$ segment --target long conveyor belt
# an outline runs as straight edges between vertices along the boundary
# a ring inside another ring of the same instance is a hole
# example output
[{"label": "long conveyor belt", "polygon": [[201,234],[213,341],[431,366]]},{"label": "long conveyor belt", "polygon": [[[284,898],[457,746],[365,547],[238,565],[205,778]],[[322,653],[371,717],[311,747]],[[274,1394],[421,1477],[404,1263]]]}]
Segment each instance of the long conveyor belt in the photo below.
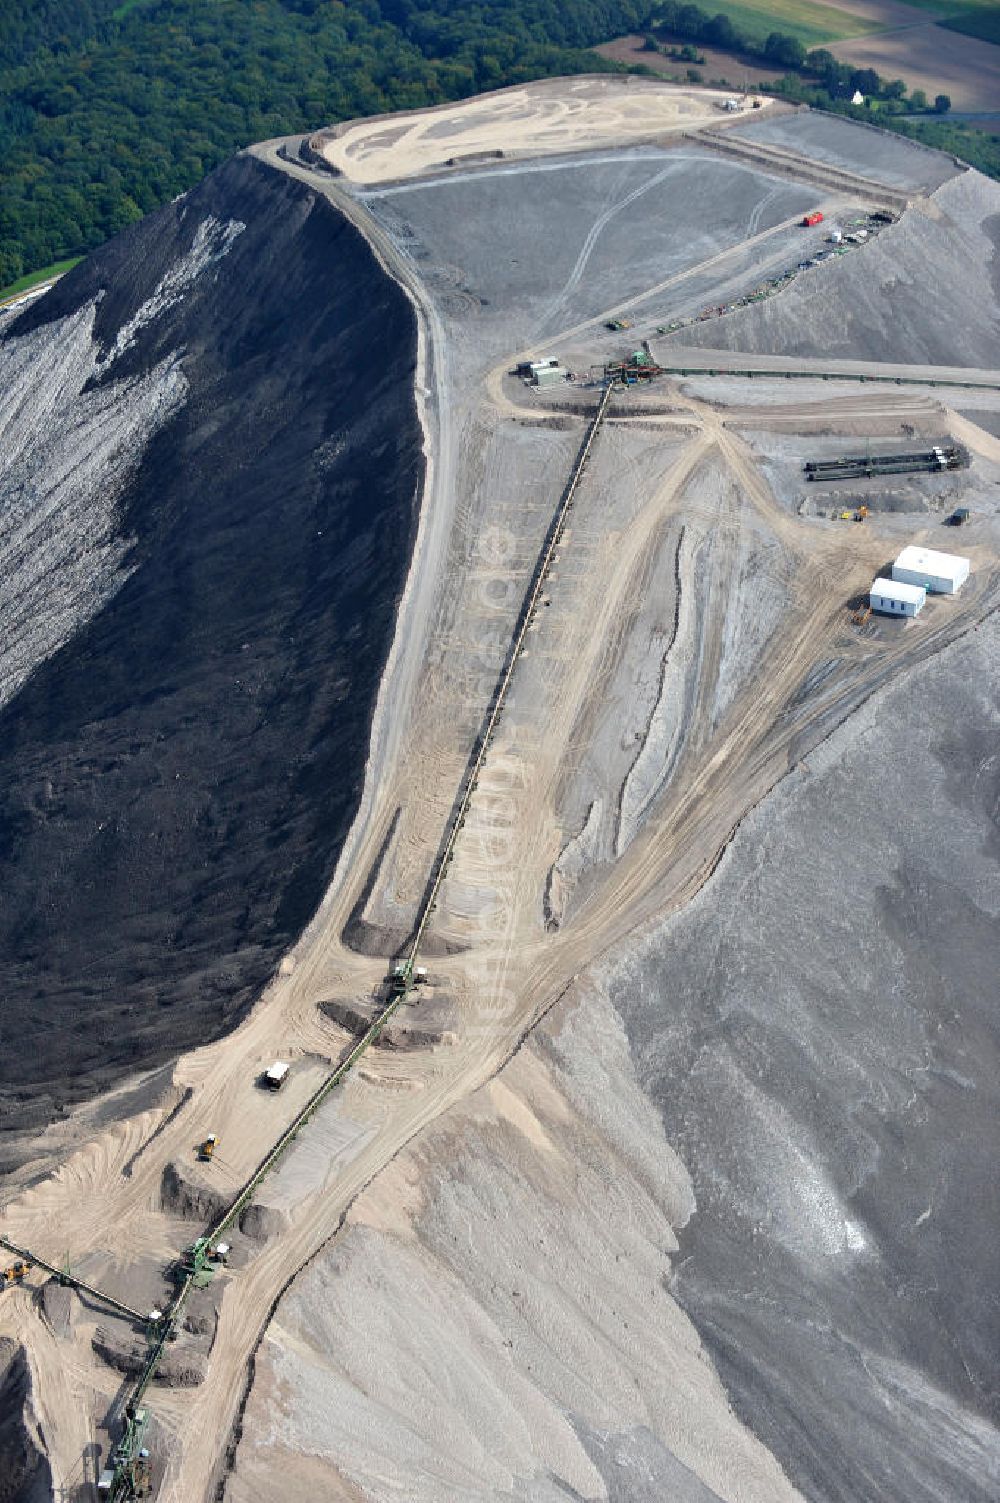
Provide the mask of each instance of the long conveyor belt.
[{"label": "long conveyor belt", "polygon": [[[256,1190],[327,1096],[339,1085],[378,1038],[392,1015],[407,1000],[422,939],[443,881],[480,772],[498,724],[525,638],[536,612],[540,595],[595,441],[607,412],[613,388],[610,382],[603,387],[596,410],[538,555],[491,703],[448,826],[448,832],[418,914],[415,930],[403,967],[403,988],[390,998],[342,1062],[323,1081],[259,1164],[221,1217],[194,1246],[195,1261],[200,1265],[209,1247],[229,1229],[253,1199]],[[162,1317],[142,1373],[124,1403],[125,1417],[133,1416],[154,1376],[196,1281],[196,1270],[190,1268]],[[114,1493],[112,1498],[130,1497],[124,1475],[125,1490]]]}]

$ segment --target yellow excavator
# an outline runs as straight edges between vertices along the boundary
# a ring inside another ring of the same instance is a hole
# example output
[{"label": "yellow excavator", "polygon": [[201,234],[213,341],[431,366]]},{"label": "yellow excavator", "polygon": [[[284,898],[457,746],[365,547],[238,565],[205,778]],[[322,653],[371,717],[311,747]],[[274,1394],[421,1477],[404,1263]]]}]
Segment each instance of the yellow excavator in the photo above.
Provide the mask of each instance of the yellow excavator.
[{"label": "yellow excavator", "polygon": [[28,1262],[19,1259],[15,1263],[4,1270],[2,1276],[2,1281],[4,1286],[14,1285],[20,1283],[29,1271],[31,1266]]},{"label": "yellow excavator", "polygon": [[204,1162],[210,1162],[213,1158],[215,1150],[217,1146],[217,1136],[211,1132],[199,1146],[198,1153],[199,1159]]}]

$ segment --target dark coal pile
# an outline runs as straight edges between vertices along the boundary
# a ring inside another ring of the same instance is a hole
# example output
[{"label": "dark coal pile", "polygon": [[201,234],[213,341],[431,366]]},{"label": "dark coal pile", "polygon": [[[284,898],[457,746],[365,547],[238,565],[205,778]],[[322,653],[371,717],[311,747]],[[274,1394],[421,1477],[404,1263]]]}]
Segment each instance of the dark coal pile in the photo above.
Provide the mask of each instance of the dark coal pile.
[{"label": "dark coal pile", "polygon": [[[93,317],[93,370],[79,398],[98,391],[104,429],[152,371],[180,365],[185,393],[145,444],[117,504],[122,567],[69,628],[44,639],[35,668],[0,713],[0,1121],[8,1133],[39,1125],[75,1099],[231,1028],[309,917],[330,877],[360,794],[372,711],[415,530],[423,451],[412,389],[417,334],[412,308],[352,228],[306,188],[242,156],[96,254],[7,330],[7,353],[30,337],[42,354],[29,362],[15,401],[22,414],[46,401],[46,349]],[[78,457],[56,445],[44,465],[69,470]],[[52,505],[44,525],[54,533],[66,511]]]},{"label": "dark coal pile", "polygon": [[23,1348],[6,1338],[0,1338],[0,1458],[0,1503],[46,1503],[52,1496],[51,1471],[40,1450],[31,1407],[31,1378]]}]

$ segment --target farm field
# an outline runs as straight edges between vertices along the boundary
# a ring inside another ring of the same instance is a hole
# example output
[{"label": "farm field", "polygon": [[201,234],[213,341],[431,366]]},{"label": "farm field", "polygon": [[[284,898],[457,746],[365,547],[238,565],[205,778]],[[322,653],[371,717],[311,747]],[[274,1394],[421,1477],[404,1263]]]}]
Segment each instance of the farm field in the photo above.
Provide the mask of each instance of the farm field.
[{"label": "farm field", "polygon": [[[990,113],[1000,97],[1000,47],[983,49],[981,41],[1000,43],[1000,12],[994,0],[913,0],[840,0],[837,5],[816,4],[811,0],[778,0],[770,7],[725,3],[718,7],[748,39],[758,42],[775,30],[798,38],[807,49],[824,46],[842,61],[859,68],[873,68],[886,78],[904,78],[910,90],[921,88],[932,98],[941,92],[950,96],[954,113]],[[705,76],[743,80],[744,59],[698,45],[706,53]],[[643,62],[661,71],[654,55],[624,50],[625,37],[597,48],[604,55],[625,62]],[[778,74],[746,65],[747,82],[769,82]],[[684,67],[667,60],[663,72]]]},{"label": "farm field", "polygon": [[[909,0],[907,8],[917,9],[930,14],[937,19],[945,18],[949,19],[970,16],[976,12],[986,16],[997,11],[996,0]],[[880,8],[878,0],[874,0],[875,8]],[[848,4],[847,8],[854,9],[854,4]]]},{"label": "farm field", "polygon": [[[783,69],[770,67],[760,59],[739,52],[728,52],[698,44],[697,51],[706,61],[697,65],[705,81],[724,79],[734,88],[756,84],[769,85],[782,76]],[[643,38],[637,34],[631,34],[598,46],[594,50],[603,57],[632,66],[641,63],[657,74],[677,80],[684,78],[687,65],[661,54],[647,52],[643,48]],[[684,40],[679,39],[665,41],[665,45],[684,46]]]},{"label": "farm field", "polygon": [[1000,10],[991,7],[973,10],[967,10],[942,23],[947,29],[995,44],[1000,45]]},{"label": "farm field", "polygon": [[[903,77],[911,90],[922,87],[931,99],[940,92],[949,95],[954,111],[985,112],[995,109],[1000,93],[1000,47],[985,47],[972,35],[964,35],[949,25],[938,24],[931,11],[895,4],[892,28],[832,43],[829,50],[839,59],[863,68],[871,67],[887,78]],[[984,25],[997,18],[995,8],[980,7]],[[908,12],[910,19],[904,22],[901,13]],[[971,7],[965,13],[971,18],[975,12]],[[871,6],[872,11],[883,7]]]},{"label": "farm field", "polygon": [[723,13],[750,39],[763,41],[771,33],[777,31],[797,37],[805,47],[809,48],[860,35],[876,29],[883,23],[850,5],[842,6],[816,3],[812,0],[775,0],[771,3],[758,5],[731,3],[712,6],[712,14]]},{"label": "farm field", "polygon": [[931,25],[979,11],[986,13],[995,9],[994,0],[974,0],[968,4],[963,0],[838,0],[838,7],[873,23],[871,30],[884,31],[913,26]]}]

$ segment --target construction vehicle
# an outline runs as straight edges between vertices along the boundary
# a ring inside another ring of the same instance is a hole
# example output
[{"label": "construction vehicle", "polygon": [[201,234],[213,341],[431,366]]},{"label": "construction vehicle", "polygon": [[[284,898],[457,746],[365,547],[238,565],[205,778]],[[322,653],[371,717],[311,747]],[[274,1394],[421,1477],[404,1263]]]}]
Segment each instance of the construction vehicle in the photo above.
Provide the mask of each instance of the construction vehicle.
[{"label": "construction vehicle", "polygon": [[812,227],[822,222],[824,218],[823,212],[818,211],[814,211],[805,215],[801,221],[802,227]]},{"label": "construction vehicle", "polygon": [[415,966],[411,957],[407,960],[398,962],[394,965],[389,977],[390,986],[392,991],[397,994],[407,992],[411,986],[426,984],[428,977],[427,969],[423,966]]},{"label": "construction vehicle", "polygon": [[412,975],[412,961],[400,961],[394,965],[389,977],[390,986],[393,993],[405,993],[409,988]]},{"label": "construction vehicle", "polygon": [[4,1286],[15,1285],[21,1282],[30,1270],[31,1264],[19,1258],[15,1263],[4,1270],[2,1276]]},{"label": "construction vehicle", "polygon": [[[228,1244],[223,1244],[226,1248],[226,1256],[218,1256],[218,1246],[208,1237],[202,1236],[187,1248],[174,1264],[171,1271],[175,1285],[182,1287],[188,1284],[195,1289],[202,1289],[211,1284],[217,1271],[226,1265],[229,1249]],[[166,1333],[166,1339],[174,1340],[176,1333],[172,1326]]]},{"label": "construction vehicle", "polygon": [[205,1269],[209,1256],[210,1239],[204,1236],[199,1238],[185,1250],[184,1254],[178,1265],[179,1276],[184,1277],[197,1275]]},{"label": "construction vehicle", "polygon": [[867,623],[872,614],[872,608],[870,604],[866,604],[852,614],[852,619],[853,623],[858,626],[862,626]]},{"label": "construction vehicle", "polygon": [[854,512],[853,521],[862,523],[868,518],[869,510],[867,504],[863,504]]},{"label": "construction vehicle", "polygon": [[290,1067],[285,1061],[277,1060],[263,1072],[262,1083],[267,1089],[274,1091],[280,1090],[288,1077]]},{"label": "construction vehicle", "polygon": [[217,1136],[211,1132],[199,1146],[198,1153],[199,1160],[206,1162],[210,1162],[213,1158],[217,1143]]},{"label": "construction vehicle", "polygon": [[427,965],[415,965],[412,960],[398,960],[389,973],[389,985],[394,992],[409,992],[412,986],[424,986],[427,982]]},{"label": "construction vehicle", "polygon": [[100,1474],[97,1484],[97,1496],[104,1503],[123,1503],[123,1501],[148,1497],[151,1491],[151,1481],[148,1449],[142,1444],[148,1422],[148,1411],[142,1407],[126,1410],[125,1425],[121,1438],[111,1453],[109,1464]]},{"label": "construction vehicle", "polygon": [[606,328],[612,331],[617,332],[626,330],[632,327],[632,320],[616,318],[606,322]]}]

